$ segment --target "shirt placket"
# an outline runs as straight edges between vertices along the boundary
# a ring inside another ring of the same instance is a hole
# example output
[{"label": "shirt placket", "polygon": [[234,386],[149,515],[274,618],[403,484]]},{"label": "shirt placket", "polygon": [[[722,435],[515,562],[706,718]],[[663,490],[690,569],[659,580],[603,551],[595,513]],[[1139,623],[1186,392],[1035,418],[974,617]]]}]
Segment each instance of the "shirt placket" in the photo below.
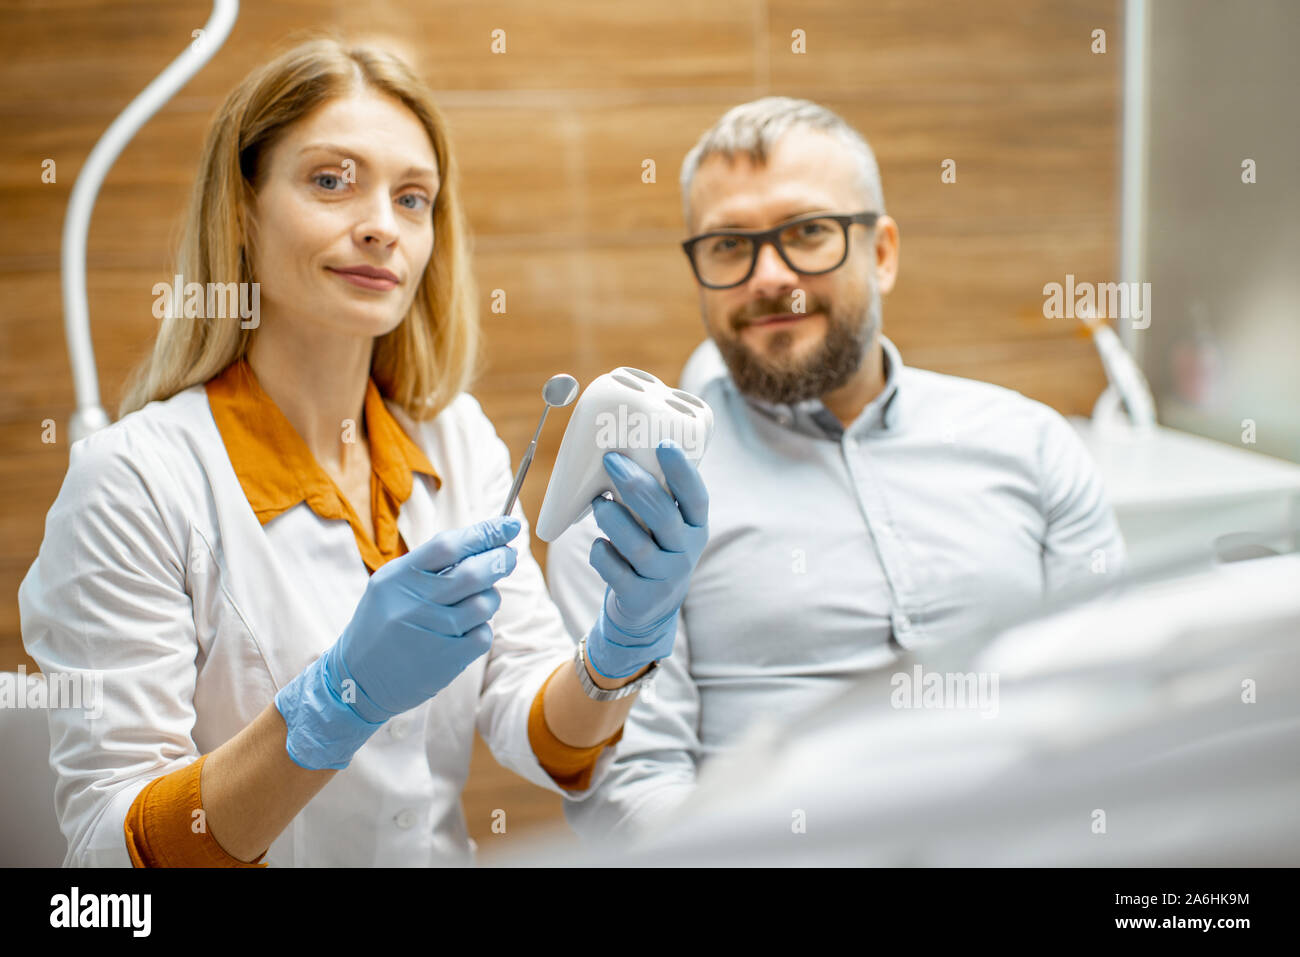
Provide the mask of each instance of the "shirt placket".
[{"label": "shirt placket", "polygon": [[916,589],[905,544],[893,519],[878,470],[869,449],[869,441],[846,433],[840,440],[843,457],[850,474],[857,499],[871,534],[891,595],[890,619],[895,639],[906,648],[923,637],[923,631],[917,623]]}]

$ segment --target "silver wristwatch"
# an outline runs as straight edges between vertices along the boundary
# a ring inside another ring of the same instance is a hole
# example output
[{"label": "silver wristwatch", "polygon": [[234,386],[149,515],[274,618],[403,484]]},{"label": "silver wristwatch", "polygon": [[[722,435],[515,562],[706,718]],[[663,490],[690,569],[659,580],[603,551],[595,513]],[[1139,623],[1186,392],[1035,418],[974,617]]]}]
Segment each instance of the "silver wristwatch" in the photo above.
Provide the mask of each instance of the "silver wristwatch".
[{"label": "silver wristwatch", "polygon": [[579,681],[584,692],[590,699],[601,702],[617,700],[642,690],[652,682],[658,668],[658,661],[651,663],[648,671],[638,679],[616,689],[609,690],[601,688],[595,684],[588,672],[585,660],[586,637],[584,635],[577,647],[574,660]]}]

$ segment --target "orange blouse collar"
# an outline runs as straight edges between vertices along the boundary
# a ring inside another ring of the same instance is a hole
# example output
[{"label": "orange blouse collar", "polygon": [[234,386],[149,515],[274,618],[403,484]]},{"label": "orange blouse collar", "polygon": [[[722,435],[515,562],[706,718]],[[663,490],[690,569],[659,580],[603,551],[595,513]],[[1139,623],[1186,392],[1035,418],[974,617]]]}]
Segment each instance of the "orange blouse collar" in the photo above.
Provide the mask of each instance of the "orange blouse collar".
[{"label": "orange blouse collar", "polygon": [[348,520],[357,536],[358,545],[372,570],[403,551],[398,540],[395,515],[411,494],[414,472],[431,475],[440,489],[442,481],[420,447],[413,442],[387,408],[373,380],[368,380],[364,406],[365,425],[372,469],[371,508],[375,529],[363,529],[357,515],[328,474],[322,469],[299,434],[260,385],[246,360],[241,359],[205,384],[210,406],[241,487],[262,525],[303,501],[321,518]]}]

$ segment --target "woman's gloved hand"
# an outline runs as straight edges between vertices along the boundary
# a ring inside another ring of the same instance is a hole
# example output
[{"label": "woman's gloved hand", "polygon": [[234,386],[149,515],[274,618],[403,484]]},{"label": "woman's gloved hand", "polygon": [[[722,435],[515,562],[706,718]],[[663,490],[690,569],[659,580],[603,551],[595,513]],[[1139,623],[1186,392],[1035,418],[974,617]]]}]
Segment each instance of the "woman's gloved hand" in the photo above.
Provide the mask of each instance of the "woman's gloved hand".
[{"label": "woman's gloved hand", "polygon": [[[697,471],[679,446],[665,441],[655,451],[672,495],[668,494],[654,476],[625,456],[610,451],[604,458],[605,466],[626,506],[603,498],[593,500],[595,519],[608,538],[594,541],[588,561],[608,585],[602,613],[587,639],[588,661],[601,676],[621,679],[670,654],[676,632],[676,615],[686,595],[692,573],[707,542],[708,493]],[[649,533],[629,513],[628,506],[642,519]]]},{"label": "woman's gloved hand", "polygon": [[518,561],[515,549],[507,544],[522,528],[518,518],[498,517],[472,526],[442,532],[409,553],[383,565],[371,577],[351,621],[337,642],[277,694],[275,702],[287,725],[287,749],[294,762],[307,769],[345,768],[358,748],[386,721],[432,697],[491,647],[492,633],[488,623],[502,602],[493,584],[513,571]]}]

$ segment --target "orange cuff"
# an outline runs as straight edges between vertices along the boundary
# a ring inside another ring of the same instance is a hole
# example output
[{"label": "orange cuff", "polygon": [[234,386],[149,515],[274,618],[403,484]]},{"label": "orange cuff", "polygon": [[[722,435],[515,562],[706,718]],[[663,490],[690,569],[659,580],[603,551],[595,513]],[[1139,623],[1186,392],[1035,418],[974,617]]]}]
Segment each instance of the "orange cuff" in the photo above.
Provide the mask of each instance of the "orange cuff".
[{"label": "orange cuff", "polygon": [[530,744],[542,767],[561,788],[572,791],[583,790],[588,787],[596,764],[604,748],[617,743],[623,737],[623,726],[607,740],[591,747],[577,748],[568,745],[556,737],[546,724],[544,716],[544,696],[551,679],[558,673],[558,669],[543,683],[530,708],[528,730]]},{"label": "orange cuff", "polygon": [[134,867],[264,867],[265,850],[254,862],[244,862],[228,854],[207,830],[202,809],[200,783],[205,754],[192,764],[151,781],[138,795],[128,812],[124,826],[126,845]]}]

